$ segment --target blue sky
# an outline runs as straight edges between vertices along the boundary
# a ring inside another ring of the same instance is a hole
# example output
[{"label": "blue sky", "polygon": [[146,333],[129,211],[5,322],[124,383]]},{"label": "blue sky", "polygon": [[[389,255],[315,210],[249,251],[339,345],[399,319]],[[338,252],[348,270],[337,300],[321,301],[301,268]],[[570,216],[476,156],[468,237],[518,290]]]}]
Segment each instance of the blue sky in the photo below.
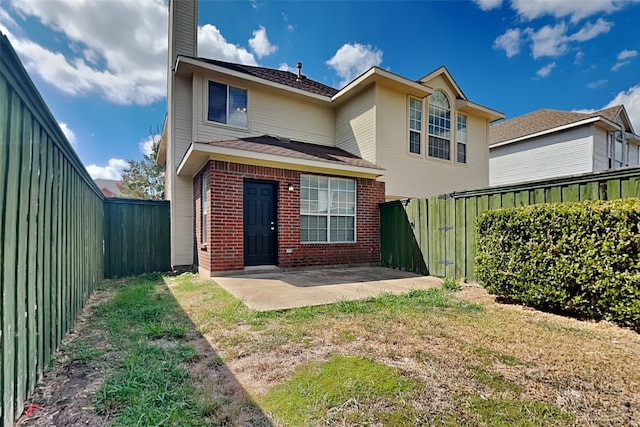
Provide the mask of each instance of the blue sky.
[{"label": "blue sky", "polygon": [[[640,130],[640,0],[501,0],[377,2],[239,1],[199,1],[199,56],[268,67],[293,69],[298,61],[303,62],[303,73],[310,78],[338,88],[374,64],[410,79],[418,79],[444,64],[470,100],[505,113],[510,118],[542,108],[569,110],[594,110],[624,102],[637,134]],[[167,0],[1,0],[0,5],[0,30],[8,36],[59,123],[93,177],[117,178],[127,159],[140,159],[151,134],[162,126],[166,111]]]}]

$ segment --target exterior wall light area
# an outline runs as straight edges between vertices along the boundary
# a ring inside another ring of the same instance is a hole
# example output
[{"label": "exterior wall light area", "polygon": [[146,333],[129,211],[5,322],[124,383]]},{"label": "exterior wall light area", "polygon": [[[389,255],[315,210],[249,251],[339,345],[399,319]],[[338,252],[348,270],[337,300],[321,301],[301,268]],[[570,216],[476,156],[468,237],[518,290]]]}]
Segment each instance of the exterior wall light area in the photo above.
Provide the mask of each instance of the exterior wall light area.
[{"label": "exterior wall light area", "polygon": [[294,190],[294,185],[293,183],[289,183],[288,186],[288,190],[289,192],[293,192]]}]

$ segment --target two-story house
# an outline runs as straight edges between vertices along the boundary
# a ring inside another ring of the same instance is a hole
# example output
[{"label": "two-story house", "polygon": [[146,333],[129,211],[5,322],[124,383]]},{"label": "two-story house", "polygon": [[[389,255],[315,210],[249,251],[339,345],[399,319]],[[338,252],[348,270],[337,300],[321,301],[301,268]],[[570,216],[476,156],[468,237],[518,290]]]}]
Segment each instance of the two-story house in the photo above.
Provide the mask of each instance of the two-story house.
[{"label": "two-story house", "polygon": [[299,64],[297,73],[197,57],[197,1],[169,1],[168,110],[158,160],[166,164],[166,194],[171,203],[172,264],[176,266],[197,264],[202,274],[269,265],[284,267],[379,262],[379,203],[386,200],[430,195],[488,185],[488,124],[504,115],[468,100],[444,66],[415,82],[375,66],[339,90],[305,77]]},{"label": "two-story house", "polygon": [[635,132],[628,115],[623,105],[618,105],[592,113],[585,113],[544,109],[510,119],[491,126],[490,133],[490,185],[499,185],[600,171],[630,166],[638,166],[640,162],[640,138]]}]

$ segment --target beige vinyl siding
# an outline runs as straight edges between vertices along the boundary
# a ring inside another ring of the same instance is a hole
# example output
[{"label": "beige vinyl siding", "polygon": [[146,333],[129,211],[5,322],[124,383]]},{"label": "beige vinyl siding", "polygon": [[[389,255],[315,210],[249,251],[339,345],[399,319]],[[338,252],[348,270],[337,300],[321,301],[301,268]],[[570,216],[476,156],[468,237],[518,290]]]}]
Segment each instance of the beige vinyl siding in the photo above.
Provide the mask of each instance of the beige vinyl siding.
[{"label": "beige vinyl siding", "polygon": [[337,109],[336,114],[336,123],[335,138],[336,146],[346,151],[359,156],[371,162],[375,162],[376,154],[376,125],[375,88],[372,84],[370,88],[362,92],[356,97],[348,101]]},{"label": "beige vinyl siding", "polygon": [[195,0],[179,1],[175,1],[175,11],[176,15],[175,36],[175,46],[177,54],[182,54],[195,56],[196,52],[195,50],[196,30],[194,25],[197,21],[197,3]]},{"label": "beige vinyl siding", "polygon": [[173,224],[172,231],[174,239],[173,238],[172,265],[192,265],[194,262],[194,252],[193,195],[193,185],[192,178],[188,177],[180,177],[174,174],[174,197],[171,204],[172,219]]},{"label": "beige vinyl siding", "polygon": [[428,120],[426,112],[423,121],[423,129],[421,155],[417,156],[408,154],[407,94],[398,93],[383,87],[378,87],[376,93],[376,121],[377,125],[376,146],[377,164],[386,169],[385,175],[380,179],[386,182],[386,193],[388,199],[431,196],[458,190],[480,188],[488,185],[488,163],[487,124],[486,120],[469,114],[464,114],[468,117],[467,164],[454,164],[455,152],[455,112],[452,116],[452,160],[446,161],[427,157],[426,153],[428,137],[426,131]]},{"label": "beige vinyl siding", "polygon": [[593,167],[593,137],[591,133],[591,126],[584,126],[526,141],[493,148],[490,153],[490,185],[498,185],[591,172]]},{"label": "beige vinyl siding", "polygon": [[194,104],[196,131],[195,140],[201,142],[231,138],[265,135],[278,136],[300,141],[324,145],[334,145],[334,112],[328,103],[324,105],[314,102],[306,102],[300,97],[289,95],[284,91],[274,91],[266,90],[254,84],[222,78],[211,78],[210,80],[231,85],[248,90],[248,111],[249,129],[239,129],[224,125],[207,122],[207,77],[198,75],[195,79]]},{"label": "beige vinyl siding", "polygon": [[189,147],[192,141],[192,119],[193,115],[192,104],[192,90],[191,92],[192,78],[176,76],[175,79],[174,100],[175,104],[174,117],[174,145],[174,167],[177,168]]}]

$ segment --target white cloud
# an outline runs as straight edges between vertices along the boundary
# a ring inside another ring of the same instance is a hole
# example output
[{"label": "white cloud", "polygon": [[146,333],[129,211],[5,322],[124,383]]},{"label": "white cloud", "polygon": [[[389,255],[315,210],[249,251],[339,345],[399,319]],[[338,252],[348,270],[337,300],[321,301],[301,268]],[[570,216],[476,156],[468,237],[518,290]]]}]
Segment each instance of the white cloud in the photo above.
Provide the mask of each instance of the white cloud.
[{"label": "white cloud", "polygon": [[[164,0],[142,0],[133,2],[124,0],[81,2],[70,0],[50,0],[30,2],[11,1],[10,5],[22,16],[35,18],[57,33],[56,38],[71,47],[79,46],[83,56],[67,56],[34,42],[18,32],[8,35],[14,47],[30,72],[34,72],[51,85],[70,95],[83,95],[95,93],[114,103],[147,105],[164,97],[166,88],[167,8]],[[95,65],[101,62],[105,65],[101,67]]]},{"label": "white cloud", "polygon": [[580,20],[599,13],[609,13],[618,10],[627,4],[638,0],[590,0],[586,1],[568,0],[511,0],[511,8],[516,11],[521,18],[525,20],[533,20],[545,16],[552,16],[556,18],[561,18],[569,16],[574,23],[579,22]]},{"label": "white cloud", "polygon": [[507,57],[511,58],[520,52],[521,37],[521,32],[519,28],[514,29],[509,29],[503,34],[495,39],[493,46],[494,49],[501,49],[505,50]]},{"label": "white cloud", "polygon": [[636,57],[638,55],[638,51],[636,50],[627,50],[625,49],[618,54],[617,59],[618,61],[622,61],[628,59]]},{"label": "white cloud", "polygon": [[591,82],[587,84],[587,88],[591,89],[595,89],[604,85],[608,82],[606,79],[602,79],[597,81]]},{"label": "white cloud", "polygon": [[203,57],[248,65],[257,65],[255,58],[246,48],[227,42],[217,27],[210,24],[206,24],[198,28],[198,55]]},{"label": "white cloud", "polygon": [[105,179],[120,180],[124,169],[128,166],[128,162],[122,159],[113,158],[108,161],[108,164],[105,166],[98,166],[94,164],[86,166],[88,172],[93,179]]},{"label": "white cloud", "polygon": [[365,71],[374,66],[379,66],[382,61],[383,52],[369,45],[356,44],[345,44],[340,48],[333,57],[325,63],[336,72],[342,79],[339,85],[344,86]]},{"label": "white cloud", "polygon": [[72,146],[76,147],[76,137],[74,132],[70,129],[66,123],[62,122],[58,122],[58,124],[60,128]]},{"label": "white cloud", "polygon": [[611,69],[611,71],[616,71],[622,67],[630,63],[632,58],[636,57],[639,53],[635,50],[623,50],[618,54],[616,63]]},{"label": "white cloud", "polygon": [[294,31],[296,27],[289,22],[288,14],[287,14],[283,12],[282,15],[282,17],[286,25],[287,30],[290,31]]},{"label": "white cloud", "polygon": [[277,51],[277,46],[271,44],[267,36],[267,31],[264,26],[260,26],[257,30],[253,31],[253,36],[248,42],[250,47],[256,55],[260,58],[270,55]]},{"label": "white cloud", "polygon": [[279,63],[278,69],[282,71],[286,71],[297,74],[297,68],[291,67],[286,63],[281,63],[280,65]]},{"label": "white cloud", "polygon": [[556,65],[555,61],[539,69],[536,73],[537,77],[543,78],[547,77],[556,66]]},{"label": "white cloud", "polygon": [[617,105],[623,104],[629,116],[636,133],[640,130],[640,85],[636,85],[625,91],[619,92],[613,100],[607,104],[604,108],[606,108]]},{"label": "white cloud", "polygon": [[534,59],[547,56],[552,57],[556,57],[565,53],[567,49],[566,25],[563,21],[553,26],[547,24],[535,32],[532,28],[527,28],[525,31],[531,39],[532,45],[532,54]]},{"label": "white cloud", "polygon": [[481,10],[486,11],[498,8],[502,5],[502,0],[474,0],[474,2],[478,5]]},{"label": "white cloud", "polygon": [[139,142],[139,148],[141,153],[146,156],[151,155],[152,151],[152,148],[153,144],[161,138],[161,134],[150,134],[148,137]]},{"label": "white cloud", "polygon": [[585,55],[583,51],[578,51],[575,56],[574,61],[574,65],[579,65],[582,61]]},{"label": "white cloud", "polygon": [[599,18],[594,25],[589,22],[584,25],[579,31],[568,37],[568,40],[573,41],[577,41],[581,42],[590,40],[598,36],[598,35],[608,33],[613,25],[614,24],[601,18]]}]

